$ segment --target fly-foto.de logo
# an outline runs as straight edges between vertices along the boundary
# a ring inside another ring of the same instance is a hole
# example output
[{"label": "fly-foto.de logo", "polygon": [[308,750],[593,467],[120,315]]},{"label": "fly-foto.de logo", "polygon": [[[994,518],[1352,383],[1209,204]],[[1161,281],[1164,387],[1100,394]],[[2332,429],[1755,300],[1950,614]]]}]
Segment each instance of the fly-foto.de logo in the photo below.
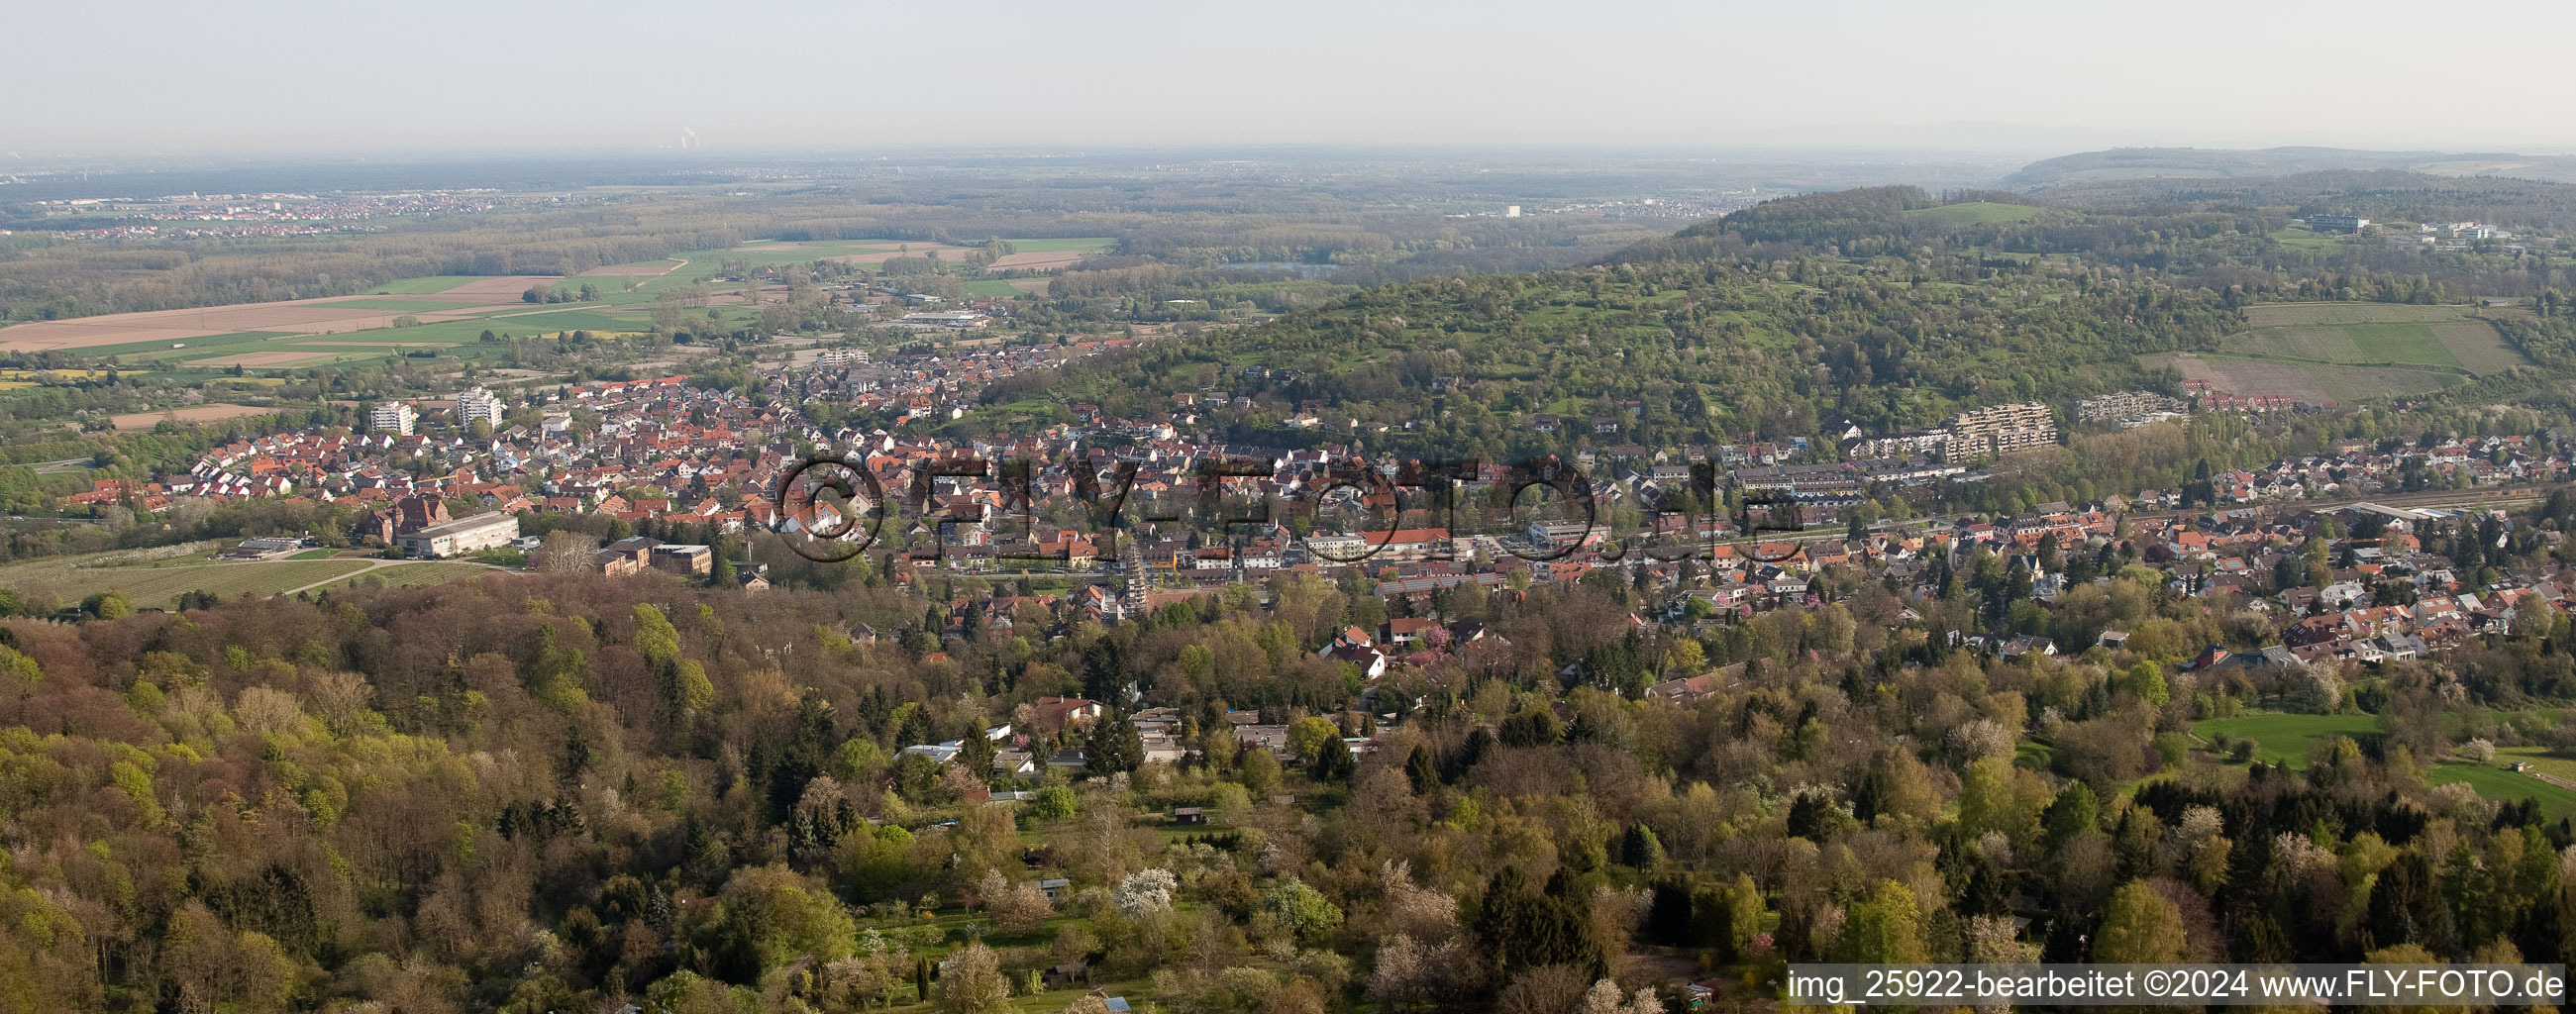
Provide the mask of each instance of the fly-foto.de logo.
[{"label": "fly-foto.de logo", "polygon": [[[1319,564],[1360,564],[1433,531],[1441,536],[1413,559],[1452,559],[1457,540],[1476,540],[1524,560],[1546,563],[1588,551],[1615,562],[1633,553],[1653,561],[1711,559],[1723,541],[1805,530],[1817,506],[1791,492],[1739,489],[1729,510],[1715,465],[1693,462],[1688,478],[1639,494],[1624,531],[1602,501],[1613,491],[1553,455],[1498,466],[1477,460],[1372,462],[1356,457],[1321,466],[1248,455],[1210,455],[1174,481],[1168,471],[1146,480],[1137,460],[1063,467],[1038,458],[932,455],[892,464],[837,456],[808,456],[781,470],[769,525],[796,553],[816,562],[842,562],[886,546],[899,531],[913,560],[937,560],[952,545],[992,545],[997,560],[1063,560],[1075,544],[1104,559],[1117,557],[1123,540],[1144,532],[1218,546],[1283,526],[1302,533],[1304,547]],[[1742,546],[1743,554],[1767,563],[1795,556],[1795,541]]]}]

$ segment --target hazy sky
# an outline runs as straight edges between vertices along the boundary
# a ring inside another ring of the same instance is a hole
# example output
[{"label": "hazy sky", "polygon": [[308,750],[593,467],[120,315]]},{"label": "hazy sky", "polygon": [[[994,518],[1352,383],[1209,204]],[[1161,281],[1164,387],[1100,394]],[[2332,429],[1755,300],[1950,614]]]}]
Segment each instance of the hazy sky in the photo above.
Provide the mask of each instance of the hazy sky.
[{"label": "hazy sky", "polygon": [[433,150],[461,154],[528,148],[653,148],[692,128],[710,150],[1418,142],[1664,145],[1884,144],[2072,151],[2112,144],[2426,146],[2534,150],[2576,148],[2576,121],[2552,108],[2548,52],[2576,31],[2576,3],[2178,0],[2155,4],[1967,0],[1649,3],[1626,0],[1309,0],[1299,3],[774,0],[732,9],[707,3],[243,0],[228,4],[20,1],[7,8],[14,44],[0,67],[0,153]]}]

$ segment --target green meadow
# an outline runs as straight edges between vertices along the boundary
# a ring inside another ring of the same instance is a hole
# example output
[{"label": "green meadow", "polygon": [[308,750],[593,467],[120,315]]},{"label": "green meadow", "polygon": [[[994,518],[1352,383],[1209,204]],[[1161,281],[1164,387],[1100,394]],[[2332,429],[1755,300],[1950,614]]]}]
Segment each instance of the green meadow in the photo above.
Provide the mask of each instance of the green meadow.
[{"label": "green meadow", "polygon": [[2311,740],[2336,736],[2365,737],[2382,732],[2377,718],[2366,715],[2311,715],[2260,713],[2200,721],[2191,726],[2194,735],[2213,744],[2222,735],[2234,740],[2251,739],[2259,743],[2255,758],[2266,763],[2285,764],[2294,769],[2306,768]]}]

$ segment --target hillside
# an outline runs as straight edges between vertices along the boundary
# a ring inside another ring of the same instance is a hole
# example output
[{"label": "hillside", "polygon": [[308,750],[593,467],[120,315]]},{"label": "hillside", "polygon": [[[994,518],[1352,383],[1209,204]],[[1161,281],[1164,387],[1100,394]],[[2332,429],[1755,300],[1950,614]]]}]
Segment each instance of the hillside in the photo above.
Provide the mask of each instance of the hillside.
[{"label": "hillside", "polygon": [[2576,159],[2560,156],[2534,156],[2506,153],[2387,152],[2336,148],[2291,146],[2254,150],[2179,148],[2122,148],[2074,154],[2037,161],[1999,182],[1998,186],[2022,191],[2065,185],[2139,179],[2226,179],[2285,176],[2324,171],[2396,171],[2455,177],[2497,177],[2576,183]]},{"label": "hillside", "polygon": [[[2062,403],[2088,395],[2176,381],[2140,364],[2140,356],[2219,351],[2222,338],[2248,329],[2242,308],[2253,303],[2328,300],[2367,304],[2459,302],[2464,296],[2529,299],[2548,281],[2508,255],[2432,255],[2302,231],[2284,211],[2046,202],[1988,193],[1938,199],[1913,188],[1877,188],[1786,198],[1701,223],[1582,268],[1522,275],[1448,279],[1367,290],[1335,304],[1249,328],[1218,330],[1074,371],[1054,392],[1127,418],[1169,409],[1171,395],[1219,389],[1256,398],[1235,435],[1270,442],[1331,439],[1332,433],[1283,431],[1277,423],[1305,408],[1399,428],[1383,439],[1412,448],[1499,453],[1542,446],[1533,418],[1608,416],[1632,399],[1644,403],[1628,432],[1637,442],[1699,442],[1748,433],[1794,438],[1844,416],[1873,431],[1929,424],[1963,407],[2042,398]],[[2514,183],[2489,212],[2564,195],[2561,186]],[[2520,358],[2499,347],[2475,369],[2450,366],[2464,375],[2510,374]],[[987,404],[1010,404],[1039,393],[1036,381],[987,391]],[[968,421],[1007,429],[1009,418]]]},{"label": "hillside", "polygon": [[[2209,347],[2237,323],[2217,292],[2140,285],[2071,263],[1981,252],[2006,227],[1979,213],[1950,219],[1908,215],[1938,206],[1918,190],[1860,190],[1773,202],[1626,251],[1603,264],[1555,273],[1451,279],[1368,290],[1333,306],[1247,329],[1221,330],[1073,372],[1052,390],[1129,418],[1170,406],[1169,397],[1213,386],[1238,388],[1246,368],[1268,371],[1261,393],[1276,405],[1244,420],[1242,439],[1281,440],[1275,422],[1311,401],[1362,421],[1415,426],[1385,439],[1423,449],[1508,454],[1552,443],[1530,429],[1536,415],[1614,415],[1624,400],[1641,402],[1628,432],[1639,441],[1701,442],[1750,431],[1781,438],[1811,435],[1828,416],[1847,416],[1869,429],[1927,425],[1967,405],[2106,392],[2154,382],[2136,362],[2139,354]],[[1019,402],[1045,380],[987,391],[989,404]],[[1898,257],[1895,251],[1932,241],[1948,250]]]}]

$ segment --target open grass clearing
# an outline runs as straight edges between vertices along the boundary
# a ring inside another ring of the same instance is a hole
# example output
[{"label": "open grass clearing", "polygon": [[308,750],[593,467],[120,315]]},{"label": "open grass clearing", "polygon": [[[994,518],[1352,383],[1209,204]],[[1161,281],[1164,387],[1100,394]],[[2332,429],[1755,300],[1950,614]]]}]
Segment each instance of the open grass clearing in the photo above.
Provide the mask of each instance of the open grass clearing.
[{"label": "open grass clearing", "polygon": [[2332,252],[2340,246],[2342,237],[2337,234],[2317,232],[2298,227],[2287,227],[2268,234],[2269,238],[2285,247],[2305,252],[2321,254]]},{"label": "open grass clearing", "polygon": [[2221,735],[2234,740],[2251,739],[2259,743],[2255,757],[2263,762],[2285,764],[2294,769],[2305,769],[2312,740],[2337,736],[2363,737],[2377,735],[2382,731],[2377,717],[2366,715],[2311,715],[2272,713],[2258,713],[2200,721],[2192,726],[2193,735],[2214,744]]},{"label": "open grass clearing", "polygon": [[435,585],[496,572],[491,568],[476,563],[453,561],[415,561],[380,566],[354,575],[342,584],[354,583],[360,587],[379,580],[386,588],[402,588]]},{"label": "open grass clearing", "polygon": [[75,604],[92,594],[115,590],[141,608],[170,608],[181,594],[197,590],[225,597],[243,593],[274,594],[348,574],[370,566],[366,561],[317,560],[223,563],[200,560],[173,560],[105,567],[75,565],[78,558],[40,561],[0,568],[0,585],[28,597],[49,597],[61,605]]},{"label": "open grass clearing", "polygon": [[2576,791],[2552,784],[2529,773],[2515,772],[2499,767],[2469,763],[2439,765],[2429,772],[2427,780],[2435,785],[2466,784],[2486,798],[2507,801],[2531,800],[2537,802],[2544,815],[2551,818],[2576,818]]}]

